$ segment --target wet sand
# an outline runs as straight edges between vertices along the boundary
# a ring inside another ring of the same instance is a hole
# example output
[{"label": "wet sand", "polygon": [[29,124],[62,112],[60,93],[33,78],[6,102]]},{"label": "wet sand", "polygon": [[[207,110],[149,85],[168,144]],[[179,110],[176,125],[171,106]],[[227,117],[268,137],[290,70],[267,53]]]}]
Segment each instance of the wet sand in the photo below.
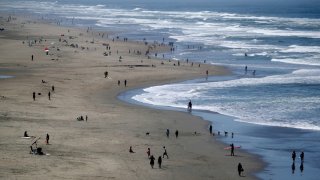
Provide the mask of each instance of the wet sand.
[{"label": "wet sand", "polygon": [[[121,36],[113,42],[111,38],[107,39],[107,32],[96,32],[90,30],[62,27],[19,17],[6,23],[7,16],[2,15],[1,26],[6,29],[0,33],[1,43],[0,75],[14,76],[14,78],[0,79],[0,159],[0,179],[7,179],[165,179],[238,179],[237,166],[240,161],[244,167],[245,179],[256,179],[252,174],[262,169],[262,164],[257,157],[245,152],[236,151],[236,157],[229,156],[230,152],[223,149],[226,145],[221,143],[208,133],[208,122],[184,112],[180,112],[152,109],[122,102],[117,99],[118,94],[127,90],[140,87],[162,84],[196,78],[205,77],[207,69],[210,75],[224,75],[230,73],[226,68],[202,64],[199,68],[196,63],[193,67],[185,62],[181,62],[179,67],[177,61],[160,60],[148,57],[144,55],[148,48],[151,54],[169,51],[171,47],[132,41],[124,42]],[[153,170],[150,166],[146,151],[149,146],[156,159],[163,153],[163,145],[167,149],[169,157],[163,159],[162,169],[158,169],[157,161]],[[26,130],[30,136],[40,137],[37,144],[47,155],[41,156],[29,154],[32,139],[21,138]],[[75,118],[82,116],[88,116],[88,121],[79,121]],[[49,145],[45,145],[45,136],[47,132],[50,136]],[[168,139],[165,134],[166,129],[170,129],[171,134]],[[174,137],[174,130],[179,130],[179,138]],[[131,145],[135,153],[128,153]],[[32,97],[32,92],[36,93],[35,102]],[[29,42],[38,42],[29,47]],[[48,92],[51,92],[51,100],[48,99]],[[47,56],[45,50],[46,46],[49,50]],[[124,80],[127,80],[127,87],[124,86]],[[108,71],[108,78],[103,74]],[[107,44],[112,48],[108,51]],[[34,55],[33,62],[30,55]]]}]

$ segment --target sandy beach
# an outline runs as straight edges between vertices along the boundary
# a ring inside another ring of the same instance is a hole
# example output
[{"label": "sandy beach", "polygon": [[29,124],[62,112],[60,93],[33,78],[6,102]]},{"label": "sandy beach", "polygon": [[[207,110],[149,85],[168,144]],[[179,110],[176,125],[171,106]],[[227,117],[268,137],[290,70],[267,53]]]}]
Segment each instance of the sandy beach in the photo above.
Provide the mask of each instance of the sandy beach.
[{"label": "sandy beach", "polygon": [[[202,77],[206,78],[206,70],[211,75],[224,75],[231,73],[226,68],[204,64],[193,64],[174,61],[162,58],[162,52],[170,51],[170,47],[166,45],[145,43],[132,40],[124,41],[124,37],[112,39],[107,32],[99,32],[91,30],[63,27],[20,17],[12,17],[7,23],[8,15],[1,15],[0,24],[5,30],[0,32],[1,45],[0,75],[14,76],[11,78],[0,79],[0,179],[191,179],[216,179],[220,180],[235,179],[256,179],[254,173],[262,169],[263,165],[259,158],[246,152],[236,149],[235,156],[230,156],[230,151],[224,149],[227,145],[221,143],[208,133],[208,122],[184,112],[159,110],[128,104],[117,99],[119,93],[132,89]],[[27,139],[21,137],[26,130],[29,136],[40,137],[36,144],[47,154],[42,156],[29,153],[33,138]],[[168,150],[169,159],[164,156],[161,170],[158,167],[157,160],[164,152],[163,145]],[[149,147],[156,160],[154,168],[152,169],[146,152]],[[240,161],[244,168],[244,177],[238,177],[237,166]],[[158,53],[158,59],[146,56],[146,51],[150,51],[150,55]],[[46,144],[46,134],[50,134],[49,145]],[[166,138],[166,129],[170,129],[170,137]],[[173,134],[176,130],[180,131],[177,139]],[[130,145],[135,153],[128,153]],[[76,120],[81,116],[85,117],[83,121]],[[35,91],[35,100],[31,97]],[[123,85],[126,79],[127,85]],[[48,96],[50,91],[50,101]]]}]

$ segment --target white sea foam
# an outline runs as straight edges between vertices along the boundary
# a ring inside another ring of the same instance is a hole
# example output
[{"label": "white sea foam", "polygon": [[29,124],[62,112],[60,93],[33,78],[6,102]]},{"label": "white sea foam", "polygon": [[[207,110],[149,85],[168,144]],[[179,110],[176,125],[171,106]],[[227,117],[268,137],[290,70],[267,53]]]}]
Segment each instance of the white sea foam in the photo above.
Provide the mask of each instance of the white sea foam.
[{"label": "white sea foam", "polygon": [[287,63],[292,64],[308,65],[319,66],[320,66],[319,56],[314,56],[316,57],[302,58],[273,58],[271,61]]},{"label": "white sea foam", "polygon": [[292,45],[290,46],[286,49],[281,50],[281,52],[290,52],[305,53],[320,53],[320,46],[304,46]]}]

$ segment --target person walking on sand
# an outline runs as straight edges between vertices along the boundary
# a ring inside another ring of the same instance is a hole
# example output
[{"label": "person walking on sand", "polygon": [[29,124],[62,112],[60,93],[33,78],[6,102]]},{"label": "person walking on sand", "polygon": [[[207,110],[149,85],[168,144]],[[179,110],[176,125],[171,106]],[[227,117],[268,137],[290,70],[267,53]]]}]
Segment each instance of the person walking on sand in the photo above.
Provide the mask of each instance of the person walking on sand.
[{"label": "person walking on sand", "polygon": [[188,107],[188,111],[191,111],[192,109],[192,104],[191,100],[189,100]]},{"label": "person walking on sand", "polygon": [[153,169],[154,166],[154,161],[155,159],[153,155],[151,155],[149,159],[150,159],[150,164]]},{"label": "person walking on sand", "polygon": [[161,169],[162,159],[160,155],[158,158],[158,164],[160,169]]},{"label": "person walking on sand", "polygon": [[127,85],[127,80],[124,80],[124,84],[126,88]]},{"label": "person walking on sand", "polygon": [[241,163],[239,163],[238,166],[238,173],[241,178],[242,174],[242,173],[244,170]]},{"label": "person walking on sand", "polygon": [[179,134],[178,130],[176,130],[175,133],[176,138],[178,138],[178,134]]},{"label": "person walking on sand", "polygon": [[231,156],[234,156],[234,144],[233,143],[229,146],[231,146]]},{"label": "person walking on sand", "polygon": [[168,159],[169,159],[166,148],[167,147],[163,146],[164,151],[163,155],[163,159],[165,155],[167,158]]},{"label": "person walking on sand", "polygon": [[87,123],[88,118],[87,114],[85,118],[85,119]]},{"label": "person walking on sand", "polygon": [[166,135],[168,139],[169,138],[170,132],[168,128],[166,131]]},{"label": "person walking on sand", "polygon": [[150,158],[151,151],[149,147],[147,150],[148,159],[149,158]]},{"label": "person walking on sand", "polygon": [[300,155],[301,162],[305,161],[304,160],[304,152],[302,151]]},{"label": "person walking on sand", "polygon": [[46,137],[46,143],[48,146],[49,142],[49,134],[47,132]]},{"label": "person walking on sand", "polygon": [[210,124],[209,129],[210,134],[212,134],[212,124],[211,126]]},{"label": "person walking on sand", "polygon": [[120,86],[120,80],[118,80],[118,86]]},{"label": "person walking on sand", "polygon": [[48,99],[51,100],[51,94],[49,90],[48,95]]},{"label": "person walking on sand", "polygon": [[36,95],[35,91],[34,93],[33,91],[33,99],[35,102]]},{"label": "person walking on sand", "polygon": [[31,60],[33,61],[34,57],[33,53],[31,56]]},{"label": "person walking on sand", "polygon": [[295,161],[296,155],[295,149],[292,153],[292,160]]},{"label": "person walking on sand", "polygon": [[108,76],[108,71],[106,71],[104,73],[106,79]]},{"label": "person walking on sand", "polygon": [[50,87],[52,88],[52,92],[54,92],[55,88],[54,86]]}]

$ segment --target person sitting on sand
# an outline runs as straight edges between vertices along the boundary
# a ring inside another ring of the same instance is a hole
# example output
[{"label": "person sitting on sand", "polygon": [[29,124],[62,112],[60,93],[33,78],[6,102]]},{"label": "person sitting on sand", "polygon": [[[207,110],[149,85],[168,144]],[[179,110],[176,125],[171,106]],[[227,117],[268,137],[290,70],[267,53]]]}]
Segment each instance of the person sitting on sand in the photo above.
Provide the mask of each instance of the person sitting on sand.
[{"label": "person sitting on sand", "polygon": [[134,153],[133,149],[132,151],[132,146],[130,146],[129,151],[130,153]]},{"label": "person sitting on sand", "polygon": [[24,137],[29,137],[27,131],[24,132]]}]

